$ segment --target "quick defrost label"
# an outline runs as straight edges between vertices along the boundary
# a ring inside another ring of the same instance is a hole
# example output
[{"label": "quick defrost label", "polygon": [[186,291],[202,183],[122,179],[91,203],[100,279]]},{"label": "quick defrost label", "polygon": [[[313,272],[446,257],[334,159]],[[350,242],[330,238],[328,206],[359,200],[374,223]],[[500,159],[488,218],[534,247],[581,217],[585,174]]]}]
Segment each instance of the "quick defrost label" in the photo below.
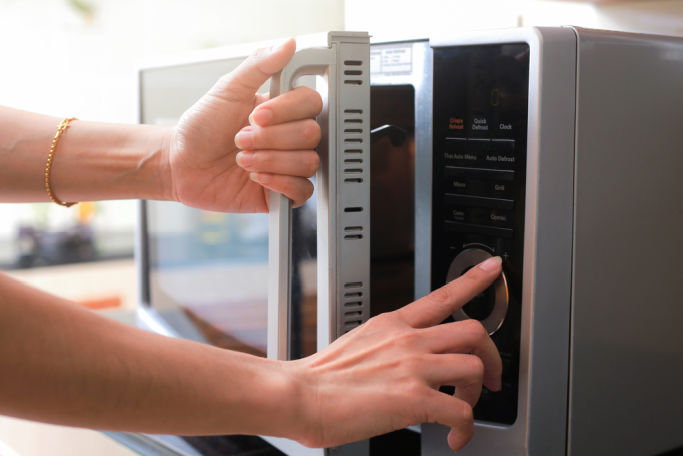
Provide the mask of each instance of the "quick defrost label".
[{"label": "quick defrost label", "polygon": [[371,48],[371,74],[384,74],[388,75],[403,74],[408,74],[412,72],[412,45],[397,47]]}]

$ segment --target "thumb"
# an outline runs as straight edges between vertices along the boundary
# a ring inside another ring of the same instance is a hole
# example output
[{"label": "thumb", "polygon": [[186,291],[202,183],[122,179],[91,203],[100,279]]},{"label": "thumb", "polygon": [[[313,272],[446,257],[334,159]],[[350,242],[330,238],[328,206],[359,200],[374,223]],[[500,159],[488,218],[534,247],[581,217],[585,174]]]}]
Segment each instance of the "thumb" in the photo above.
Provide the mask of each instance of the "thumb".
[{"label": "thumb", "polygon": [[251,55],[234,70],[230,74],[226,75],[223,81],[216,88],[222,95],[234,100],[252,100],[255,93],[272,75],[282,70],[286,64],[290,61],[296,50],[296,43],[294,39],[289,39],[281,45],[260,49]]}]

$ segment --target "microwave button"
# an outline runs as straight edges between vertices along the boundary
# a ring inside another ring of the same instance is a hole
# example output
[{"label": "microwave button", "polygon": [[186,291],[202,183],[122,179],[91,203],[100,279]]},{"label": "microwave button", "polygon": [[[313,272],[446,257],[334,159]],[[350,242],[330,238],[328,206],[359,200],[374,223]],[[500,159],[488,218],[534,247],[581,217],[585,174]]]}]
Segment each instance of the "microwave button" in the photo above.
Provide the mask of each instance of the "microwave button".
[{"label": "microwave button", "polygon": [[489,209],[483,211],[483,218],[486,220],[482,223],[508,228],[513,228],[513,213],[510,211],[495,209]]},{"label": "microwave button", "polygon": [[464,179],[456,177],[456,178],[449,179],[449,185],[448,187],[450,191],[461,193],[466,193],[469,187],[468,182]]},{"label": "microwave button", "polygon": [[459,210],[465,212],[465,216],[464,220],[460,220],[476,226],[487,226],[513,229],[513,215],[512,211],[497,209],[479,207],[465,208],[458,207]]},{"label": "microwave button", "polygon": [[514,140],[492,140],[490,148],[484,159],[484,162],[488,167],[500,169],[511,169],[515,168],[517,158],[515,152],[514,147],[515,143]]},{"label": "microwave button", "polygon": [[469,118],[470,122],[469,127],[469,133],[473,136],[490,136],[493,129],[492,126],[492,120],[490,113],[486,112],[473,113]]},{"label": "microwave button", "polygon": [[464,209],[458,208],[453,208],[449,210],[449,219],[462,222],[466,221],[468,217],[468,215]]},{"label": "microwave button", "polygon": [[498,120],[496,124],[495,132],[501,135],[511,136],[516,134],[516,127],[515,122],[507,120]]},{"label": "microwave button", "polygon": [[512,187],[509,183],[505,182],[490,182],[487,186],[487,193],[493,195],[502,197],[507,196],[512,194]]},{"label": "microwave button", "polygon": [[514,153],[504,153],[493,151],[488,151],[483,158],[484,165],[488,168],[507,169],[514,169],[516,162],[516,157]]},{"label": "microwave button", "polygon": [[444,141],[443,146],[443,155],[445,163],[464,164],[472,163],[476,162],[476,156],[468,153],[467,148],[467,143],[465,138],[446,137]]}]

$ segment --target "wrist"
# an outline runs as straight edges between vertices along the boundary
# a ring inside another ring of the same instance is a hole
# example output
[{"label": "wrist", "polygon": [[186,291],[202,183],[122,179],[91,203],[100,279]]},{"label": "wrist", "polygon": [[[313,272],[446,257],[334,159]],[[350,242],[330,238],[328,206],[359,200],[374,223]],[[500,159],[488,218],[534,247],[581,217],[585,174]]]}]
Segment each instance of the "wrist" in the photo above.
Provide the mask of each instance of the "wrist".
[{"label": "wrist", "polygon": [[305,444],[307,440],[307,431],[310,426],[309,413],[306,397],[306,382],[300,365],[295,361],[283,361],[263,360],[267,362],[264,373],[265,385],[262,397],[265,415],[273,418],[269,424],[270,428],[263,431],[266,435],[288,438]]},{"label": "wrist", "polygon": [[169,160],[172,131],[171,127],[148,125],[135,126],[138,134],[133,135],[129,146],[136,154],[136,165],[131,177],[133,181],[131,187],[136,189],[136,194],[131,197],[136,198],[154,200],[175,200],[171,188],[171,173]]},{"label": "wrist", "polygon": [[165,183],[168,179],[168,167],[163,155],[169,141],[170,127],[143,125],[110,124],[82,121],[75,121],[61,139],[51,174],[51,183],[56,194],[62,201],[91,201],[113,199],[166,199]]},{"label": "wrist", "polygon": [[149,127],[157,129],[155,133],[155,144],[150,155],[143,156],[140,161],[141,166],[147,159],[152,159],[153,163],[153,172],[155,176],[153,187],[153,195],[147,199],[170,201],[177,201],[173,187],[173,180],[170,157],[171,157],[171,145],[173,140],[174,128],[170,127]]},{"label": "wrist", "polygon": [[290,361],[280,361],[288,375],[286,409],[289,415],[287,420],[290,424],[286,437],[296,441],[307,447],[319,447],[323,440],[322,423],[320,413],[320,406],[315,378],[305,359]]}]

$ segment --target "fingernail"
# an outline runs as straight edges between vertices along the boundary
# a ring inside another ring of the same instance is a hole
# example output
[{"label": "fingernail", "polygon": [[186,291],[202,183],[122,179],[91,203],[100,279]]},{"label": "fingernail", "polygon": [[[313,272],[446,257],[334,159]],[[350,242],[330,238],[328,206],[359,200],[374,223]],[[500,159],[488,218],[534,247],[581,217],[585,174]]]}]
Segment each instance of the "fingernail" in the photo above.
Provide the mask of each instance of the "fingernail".
[{"label": "fingernail", "polygon": [[235,137],[235,143],[238,148],[243,149],[248,149],[252,148],[253,144],[253,134],[248,126],[239,131]]},{"label": "fingernail", "polygon": [[260,184],[266,185],[270,183],[272,177],[270,174],[260,173],[250,173],[250,175],[249,176],[251,180]]},{"label": "fingernail", "polygon": [[258,108],[252,112],[249,117],[249,124],[257,126],[264,126],[269,125],[273,117],[273,114],[271,110],[266,108],[258,109]]},{"label": "fingernail", "polygon": [[502,261],[501,257],[497,256],[496,257],[492,257],[479,264],[479,268],[485,271],[492,271],[498,269],[502,263]]},{"label": "fingernail", "polygon": [[252,166],[253,162],[253,152],[241,151],[236,156],[236,160],[237,164],[243,168],[248,168]]}]

